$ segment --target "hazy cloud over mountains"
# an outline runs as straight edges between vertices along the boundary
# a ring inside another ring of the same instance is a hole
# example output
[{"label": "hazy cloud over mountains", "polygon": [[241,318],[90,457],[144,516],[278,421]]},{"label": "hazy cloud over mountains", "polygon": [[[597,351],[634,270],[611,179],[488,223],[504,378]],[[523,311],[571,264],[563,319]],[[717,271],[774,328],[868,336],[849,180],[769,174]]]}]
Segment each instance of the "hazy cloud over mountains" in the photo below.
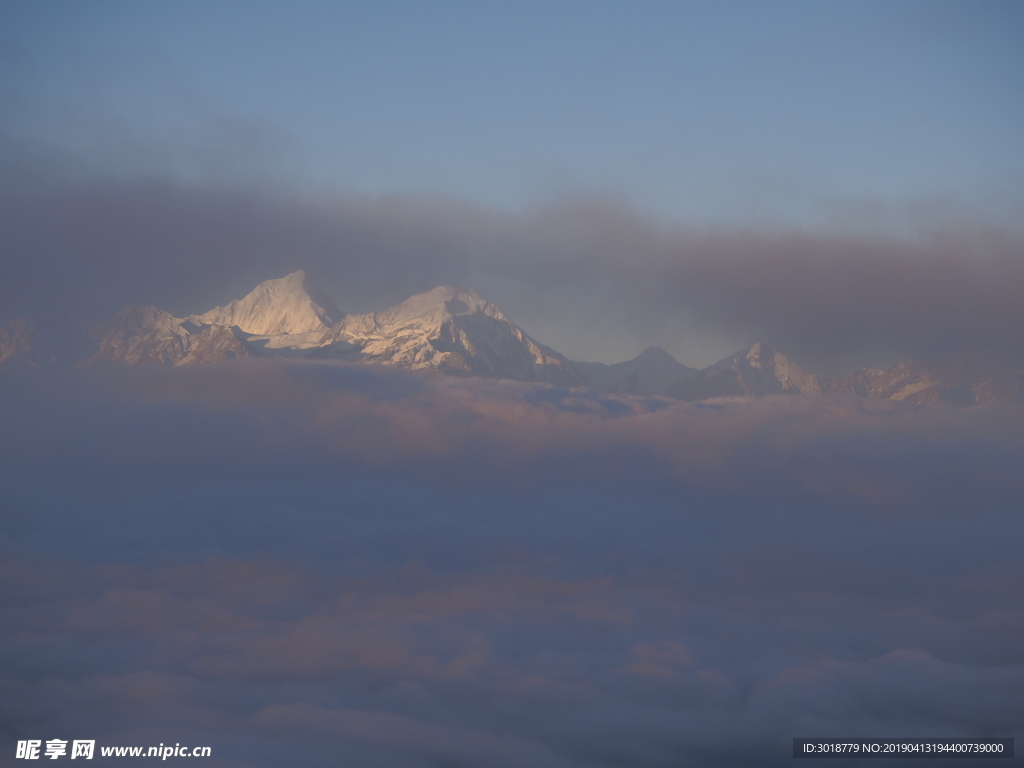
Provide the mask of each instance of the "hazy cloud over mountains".
[{"label": "hazy cloud over mountains", "polygon": [[906,354],[929,354],[959,346],[1004,346],[1020,351],[1024,322],[1024,247],[1018,237],[968,226],[905,240],[801,232],[730,232],[676,229],[646,218],[613,201],[565,202],[516,216],[431,200],[291,197],[263,192],[186,186],[153,181],[6,186],[0,215],[0,247],[6,255],[0,303],[8,317],[62,314],[88,321],[104,320],[127,303],[155,304],[183,316],[241,295],[265,278],[304,267],[348,313],[376,309],[442,283],[468,284],[477,288],[534,336],[576,359],[628,359],[651,343],[663,346],[688,365],[705,365],[757,339],[768,340],[797,361],[820,360],[834,373],[893,362]]}]

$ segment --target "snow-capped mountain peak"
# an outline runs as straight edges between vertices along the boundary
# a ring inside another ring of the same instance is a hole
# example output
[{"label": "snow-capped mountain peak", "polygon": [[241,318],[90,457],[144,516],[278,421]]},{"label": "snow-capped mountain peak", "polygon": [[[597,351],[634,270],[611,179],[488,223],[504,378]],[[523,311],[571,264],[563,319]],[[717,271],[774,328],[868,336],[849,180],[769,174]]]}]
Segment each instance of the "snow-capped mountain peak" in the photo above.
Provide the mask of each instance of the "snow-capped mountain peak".
[{"label": "snow-capped mountain peak", "polygon": [[326,332],[320,342],[322,356],[389,364],[412,368],[436,368],[449,373],[567,384],[579,383],[581,379],[574,365],[564,357],[536,342],[472,289],[456,286],[439,286],[383,311],[346,317]]},{"label": "snow-capped mountain peak", "polygon": [[493,316],[500,315],[500,311],[469,288],[449,285],[437,287],[429,291],[412,296],[399,304],[374,315],[382,325],[400,325],[413,322],[441,322],[446,318],[458,315],[467,315],[479,312]]},{"label": "snow-capped mountain peak", "polygon": [[306,274],[301,269],[282,278],[269,280],[260,284],[242,299],[185,319],[198,325],[218,325],[233,326],[248,334],[267,336],[307,333],[313,331],[325,331],[339,319],[337,310],[327,301],[317,302],[306,285]]}]

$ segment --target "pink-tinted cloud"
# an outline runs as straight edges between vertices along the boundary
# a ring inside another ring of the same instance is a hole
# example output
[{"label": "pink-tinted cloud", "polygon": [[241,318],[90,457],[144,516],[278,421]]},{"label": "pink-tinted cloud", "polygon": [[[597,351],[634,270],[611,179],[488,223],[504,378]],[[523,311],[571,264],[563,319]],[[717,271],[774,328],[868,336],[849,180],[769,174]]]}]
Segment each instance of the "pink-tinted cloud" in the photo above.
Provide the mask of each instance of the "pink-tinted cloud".
[{"label": "pink-tinted cloud", "polygon": [[0,501],[6,514],[0,544],[0,719],[18,739],[89,733],[105,744],[210,743],[228,764],[432,766],[445,763],[553,766],[787,764],[794,735],[1019,735],[1024,687],[1024,572],[1019,561],[1023,416],[1020,406],[930,407],[848,398],[785,397],[689,403],[345,365],[245,361],[210,368],[90,370],[59,376],[24,372],[6,379],[8,397],[0,401]]},{"label": "pink-tinted cloud", "polygon": [[[2,704],[20,728],[31,730],[25,711],[51,729],[86,724],[109,743],[111,734],[163,729],[164,738],[219,740],[221,754],[236,748],[223,735],[271,739],[289,754],[316,760],[319,748],[352,759],[427,766],[439,760],[465,760],[484,765],[600,765],[614,759],[655,766],[676,755],[707,765],[764,757],[772,765],[794,733],[849,735],[859,728],[899,737],[925,729],[958,734],[1017,731],[1024,692],[1024,667],[1018,651],[1011,663],[974,663],[934,651],[934,633],[959,634],[964,648],[983,647],[1001,632],[1019,632],[1021,614],[979,610],[946,619],[956,599],[933,596],[914,606],[893,593],[866,611],[823,583],[807,582],[780,601],[712,599],[713,589],[686,596],[673,586],[669,572],[656,578],[619,575],[594,581],[530,577],[512,570],[488,574],[394,573],[352,582],[270,562],[210,560],[206,563],[117,573],[73,565],[108,594],[122,591],[124,580],[148,582],[146,606],[172,606],[188,595],[231,613],[241,611],[248,621],[199,626],[187,612],[167,611],[163,622],[127,620],[138,612],[138,601],[108,600],[102,619],[119,627],[118,634],[100,635],[70,617],[97,611],[90,597],[68,597],[41,612],[31,637],[16,630],[20,618],[7,609],[0,648],[6,657],[51,667],[45,680],[32,682],[8,671]],[[974,573],[969,589],[978,597],[1008,585],[999,574]],[[922,645],[907,644],[899,613],[907,611]],[[208,587],[180,577],[182,570],[212,574]],[[82,651],[98,642],[105,653],[92,657]],[[32,581],[35,567],[22,563],[23,578]],[[258,764],[284,764],[268,753]],[[1018,580],[1011,600],[1021,602]]]},{"label": "pink-tinted cloud", "polygon": [[[256,360],[218,367],[193,369],[125,369],[86,374],[82,388],[27,392],[27,400],[10,401],[9,429],[0,442],[0,451],[14,464],[45,461],[98,468],[150,468],[169,466],[209,471],[262,467],[269,470],[400,472],[462,487],[492,483],[526,486],[554,482],[584,482],[609,485],[648,477],[705,488],[741,488],[771,477],[791,488],[825,496],[838,493],[881,508],[902,508],[918,493],[923,474],[934,473],[931,482],[953,488],[960,477],[984,475],[991,467],[978,451],[964,452],[972,444],[997,457],[1019,456],[1024,448],[1024,412],[1015,405],[966,409],[916,407],[897,402],[841,397],[772,397],[754,401],[738,399],[695,403],[594,393],[341,364],[287,364]],[[928,462],[917,461],[924,449],[932,456]]]}]

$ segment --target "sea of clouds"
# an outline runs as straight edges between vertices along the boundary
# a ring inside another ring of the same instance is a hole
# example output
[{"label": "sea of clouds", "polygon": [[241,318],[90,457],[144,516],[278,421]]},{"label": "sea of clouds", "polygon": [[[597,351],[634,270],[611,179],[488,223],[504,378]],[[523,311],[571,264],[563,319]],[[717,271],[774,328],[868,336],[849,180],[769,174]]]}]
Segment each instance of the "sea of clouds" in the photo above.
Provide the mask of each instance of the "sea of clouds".
[{"label": "sea of clouds", "polygon": [[857,399],[793,396],[687,403],[355,365],[247,360],[211,367],[9,371],[0,378],[0,563],[0,763],[7,764],[17,739],[96,739],[99,745],[209,744],[209,766],[646,766],[789,765],[792,737],[1019,736],[1024,728],[1024,527],[1019,524],[1024,492],[1024,409],[1016,405],[956,409]]}]

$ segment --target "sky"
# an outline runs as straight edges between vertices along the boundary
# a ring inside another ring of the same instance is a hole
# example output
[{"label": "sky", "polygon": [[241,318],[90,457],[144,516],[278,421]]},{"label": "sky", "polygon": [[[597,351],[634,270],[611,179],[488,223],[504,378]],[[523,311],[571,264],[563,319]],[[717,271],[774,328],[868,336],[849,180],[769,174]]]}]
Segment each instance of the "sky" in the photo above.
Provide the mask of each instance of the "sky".
[{"label": "sky", "polygon": [[[4,3],[0,5],[0,150],[5,220],[0,242],[8,262],[0,323],[22,315],[66,315],[80,325],[101,322],[128,303],[155,304],[180,316],[238,299],[259,282],[304,267],[347,313],[379,310],[442,283],[471,284],[538,339],[573,359],[613,363],[659,344],[689,366],[703,366],[763,340],[814,371],[835,376],[964,343],[990,347],[1022,320],[1009,295],[1024,283],[1023,53],[1024,12],[1017,3],[683,3],[293,4],[265,3]],[[912,310],[903,311],[898,289],[915,273],[945,284],[921,287]],[[755,277],[782,297],[777,306],[742,283]],[[821,325],[822,308],[842,314]],[[858,339],[843,329],[866,326]]]},{"label": "sky", "polygon": [[158,306],[181,318],[242,297],[258,283],[301,269],[347,313],[380,310],[441,284],[471,285],[535,338],[574,360],[620,362],[656,343],[690,366],[705,366],[761,340],[812,372],[833,375],[966,349],[991,351],[999,373],[1016,376],[1024,356],[1024,6],[1016,2],[414,3],[0,2],[0,330],[34,328],[41,354],[0,369],[0,765],[10,764],[19,739],[97,739],[97,746],[210,745],[210,768],[356,765],[370,768],[790,766],[793,737],[1024,737],[1024,412],[1019,401],[961,408],[839,395],[679,401],[332,361],[250,358],[190,367],[77,365],[95,352],[95,331],[127,304]]},{"label": "sky", "polygon": [[4,133],[60,150],[89,171],[128,177],[152,173],[189,181],[277,183],[369,195],[437,195],[513,212],[580,193],[620,197],[644,212],[673,221],[866,228],[907,226],[917,210],[953,206],[1001,225],[1017,225],[1024,169],[1018,137],[1024,129],[1024,111],[1019,98],[1024,60],[1018,44],[1024,12],[1011,2],[791,3],[778,7],[761,3],[449,3],[441,7],[423,3],[54,3],[40,4],[3,4]]}]

